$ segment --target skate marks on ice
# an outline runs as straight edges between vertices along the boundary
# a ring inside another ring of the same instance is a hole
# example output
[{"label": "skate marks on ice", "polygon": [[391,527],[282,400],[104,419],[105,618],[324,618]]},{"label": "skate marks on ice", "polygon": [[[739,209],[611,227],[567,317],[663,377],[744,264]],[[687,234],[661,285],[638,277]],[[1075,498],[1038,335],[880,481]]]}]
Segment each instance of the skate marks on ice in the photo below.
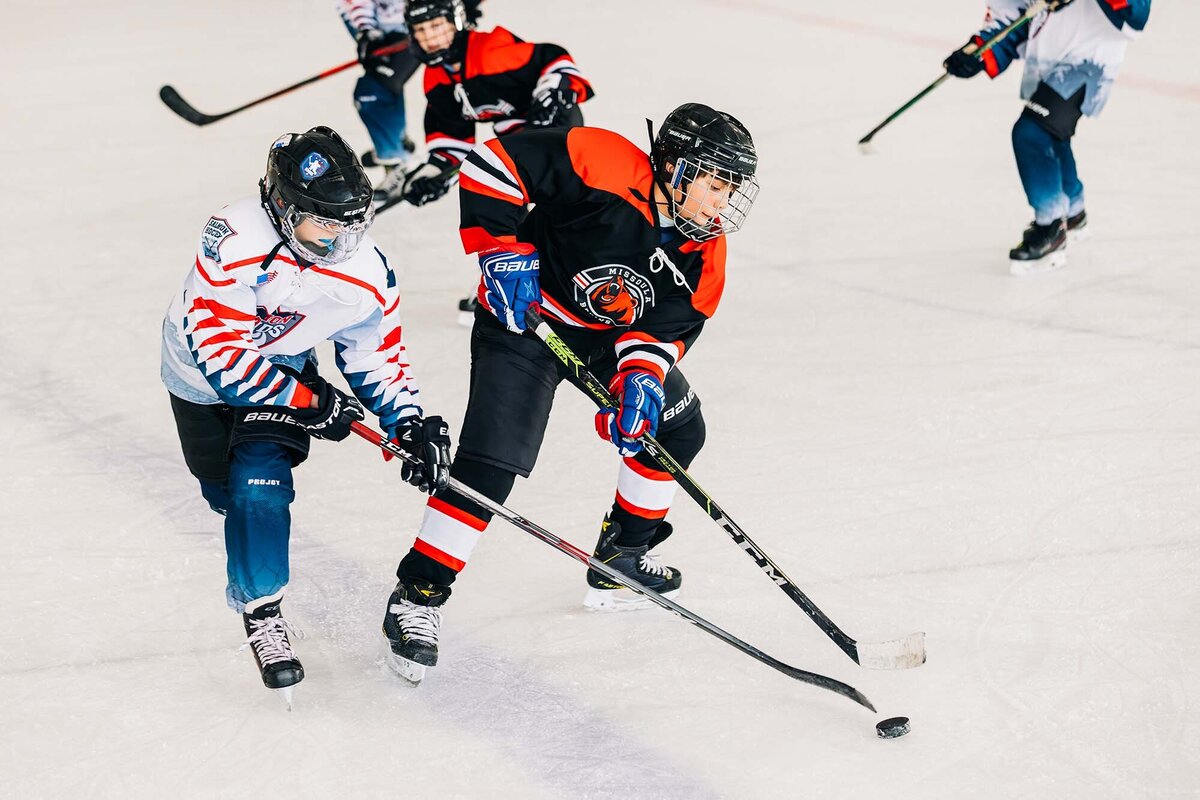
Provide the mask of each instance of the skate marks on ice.
[{"label": "skate marks on ice", "polygon": [[[293,556],[322,562],[305,570],[320,586],[301,578],[289,597],[296,614],[305,620],[311,635],[319,627],[333,650],[311,660],[337,660],[343,668],[357,666],[374,678],[361,691],[380,693],[378,702],[396,709],[398,726],[403,730],[405,709],[419,704],[421,718],[443,721],[447,729],[460,729],[475,742],[485,741],[516,770],[557,798],[640,797],[652,786],[655,798],[709,800],[723,795],[647,741],[631,734],[628,727],[604,715],[579,697],[545,679],[540,668],[520,661],[468,635],[450,618],[443,630],[438,666],[429,668],[421,686],[412,686],[386,664],[387,643],[379,629],[388,582],[347,561],[320,544],[307,540]],[[306,679],[297,692],[297,707],[302,709],[306,696],[320,697],[322,688]],[[346,619],[368,620],[370,624],[346,625]],[[516,786],[504,790],[516,794]]]},{"label": "skate marks on ice", "polygon": [[[974,634],[976,671],[981,686],[1012,713],[995,716],[1005,724],[994,732],[997,743],[1025,739],[1023,770],[1041,776],[1038,795],[1065,796],[1085,788],[1116,797],[1191,798],[1200,760],[1187,745],[1196,730],[1189,721],[1196,661],[1200,654],[1200,645],[1178,635],[1195,621],[1188,603],[1178,602],[1200,566],[1200,545],[1180,542],[1068,557],[1034,557],[1019,568],[1012,564],[993,569],[1004,576]],[[1153,586],[1146,586],[1145,575],[1160,576]],[[1000,646],[1009,654],[1005,660],[995,657]],[[1190,750],[1191,758],[1177,757]]]}]

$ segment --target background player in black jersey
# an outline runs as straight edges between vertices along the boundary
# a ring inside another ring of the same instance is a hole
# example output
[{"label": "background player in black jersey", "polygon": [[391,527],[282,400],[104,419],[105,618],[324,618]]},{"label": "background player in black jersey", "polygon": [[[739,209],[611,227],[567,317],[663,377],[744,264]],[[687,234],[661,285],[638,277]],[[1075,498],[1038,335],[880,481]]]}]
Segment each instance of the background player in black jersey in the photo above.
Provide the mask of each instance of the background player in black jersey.
[{"label": "background player in black jersey", "polygon": [[[706,436],[700,401],[676,365],[718,307],[724,283],[725,235],[741,227],[757,193],[755,148],[747,128],[731,116],[700,104],[687,104],[670,113],[657,133],[650,156],[616,133],[591,127],[521,132],[488,141],[473,150],[461,167],[461,235],[466,251],[479,254],[482,275],[472,336],[470,395],[451,476],[492,499],[504,502],[518,475],[529,476],[541,445],[556,386],[563,377],[558,360],[538,338],[524,335],[526,311],[536,302],[553,328],[609,386],[619,405],[596,414],[596,431],[623,455],[615,500],[602,525],[595,555],[618,571],[669,596],[681,587],[681,572],[658,562],[648,551],[672,534],[665,519],[676,484],[643,452],[639,436],[651,433],[685,466],[696,456]],[[438,609],[492,515],[450,491],[431,496],[418,537],[398,568],[399,583],[383,625],[396,654],[436,664],[436,644],[413,645],[405,635],[404,622],[390,611],[405,600]],[[589,571],[586,607],[597,610],[616,610],[640,605],[631,591]]]},{"label": "background player in black jersey", "polygon": [[400,199],[419,206],[444,196],[456,179],[458,166],[474,145],[476,122],[492,122],[497,136],[526,127],[579,126],[583,121],[578,105],[594,95],[591,86],[581,74],[569,53],[557,44],[525,42],[500,26],[492,31],[472,30],[463,0],[410,0],[405,9],[405,20],[412,37],[412,52],[426,67],[423,86],[428,101],[424,122],[428,159],[406,174],[391,173],[377,189],[376,200],[382,204]]}]

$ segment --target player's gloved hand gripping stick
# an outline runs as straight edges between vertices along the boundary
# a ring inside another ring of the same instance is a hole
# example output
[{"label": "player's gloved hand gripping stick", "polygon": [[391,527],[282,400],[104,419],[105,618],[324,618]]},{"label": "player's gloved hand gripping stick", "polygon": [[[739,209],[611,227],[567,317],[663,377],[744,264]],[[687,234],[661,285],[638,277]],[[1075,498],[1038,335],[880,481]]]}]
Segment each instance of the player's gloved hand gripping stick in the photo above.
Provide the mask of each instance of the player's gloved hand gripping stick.
[{"label": "player's gloved hand gripping stick", "polygon": [[[913,633],[901,639],[878,642],[858,642],[844,632],[800,590],[699,485],[676,460],[657,443],[650,433],[642,433],[640,440],[644,448],[661,468],[673,477],[684,490],[755,562],[817,625],[840,649],[861,666],[874,669],[902,669],[920,666],[926,659],[923,632]],[[548,326],[535,305],[526,313],[526,326],[536,333],[567,368],[575,383],[603,409],[613,410],[622,407],[561,338]],[[627,584],[627,577],[620,580]]]},{"label": "player's gloved hand gripping stick", "polygon": [[[721,640],[761,662],[796,680],[837,693],[874,712],[874,705],[860,691],[849,685],[826,676],[806,671],[781,662],[651,589],[618,572],[608,565],[538,525],[447,475],[446,487],[482,507],[516,527],[602,574],[612,581],[617,581]],[[351,427],[352,431],[416,470],[421,468],[420,459],[406,450],[402,446],[359,422],[354,422]]]},{"label": "player's gloved hand gripping stick", "polygon": [[890,115],[857,142],[864,153],[872,152],[870,143],[874,136],[953,75],[968,77],[965,73],[967,69],[963,59],[969,57],[981,63],[982,56],[1015,30],[1030,21],[1044,11],[1056,11],[1073,0],[1035,0],[1020,17],[981,44],[970,43],[955,53],[951,58],[959,63],[947,65],[947,70],[933,82]]}]

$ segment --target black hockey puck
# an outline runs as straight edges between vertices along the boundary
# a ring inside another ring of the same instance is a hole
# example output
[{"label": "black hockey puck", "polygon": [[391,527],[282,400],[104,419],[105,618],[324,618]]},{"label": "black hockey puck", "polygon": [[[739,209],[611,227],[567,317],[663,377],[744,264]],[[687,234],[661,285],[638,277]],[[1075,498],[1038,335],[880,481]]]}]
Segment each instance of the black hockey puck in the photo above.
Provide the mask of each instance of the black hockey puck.
[{"label": "black hockey puck", "polygon": [[891,739],[900,737],[910,732],[909,718],[905,717],[893,717],[881,721],[876,724],[877,735],[881,738],[886,739]]}]

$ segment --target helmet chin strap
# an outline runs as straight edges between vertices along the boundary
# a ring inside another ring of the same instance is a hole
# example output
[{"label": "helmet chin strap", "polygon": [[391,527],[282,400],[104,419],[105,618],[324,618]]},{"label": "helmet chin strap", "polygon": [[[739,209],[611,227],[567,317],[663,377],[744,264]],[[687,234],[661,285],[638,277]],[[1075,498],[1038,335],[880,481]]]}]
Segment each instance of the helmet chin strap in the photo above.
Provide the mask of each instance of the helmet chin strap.
[{"label": "helmet chin strap", "polygon": [[[651,202],[654,206],[656,214],[660,214],[657,204],[654,200],[654,188],[658,189],[662,194],[668,209],[668,213],[674,225],[675,207],[672,193],[667,189],[659,175],[659,171],[651,154],[652,182]],[[650,151],[653,155],[655,141],[653,122],[646,117],[647,130],[650,143]]]}]

